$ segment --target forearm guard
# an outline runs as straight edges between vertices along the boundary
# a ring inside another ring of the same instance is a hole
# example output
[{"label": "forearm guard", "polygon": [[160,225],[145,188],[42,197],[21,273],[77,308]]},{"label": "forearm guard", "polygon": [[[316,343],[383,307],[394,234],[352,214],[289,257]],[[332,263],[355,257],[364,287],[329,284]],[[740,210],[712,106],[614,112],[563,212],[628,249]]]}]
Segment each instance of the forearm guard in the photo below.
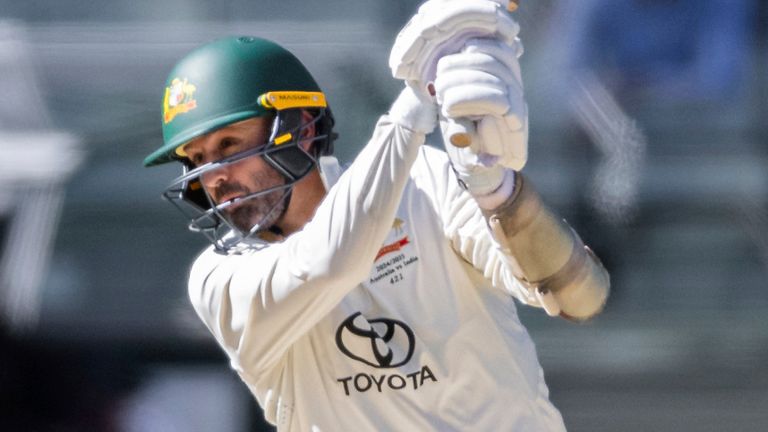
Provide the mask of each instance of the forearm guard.
[{"label": "forearm guard", "polygon": [[493,210],[483,211],[493,235],[503,250],[511,259],[514,275],[525,285],[533,291],[548,314],[559,315],[576,320],[586,320],[600,312],[605,304],[609,291],[609,275],[599,260],[565,221],[559,218],[543,204],[539,196],[520,172],[515,174],[515,188],[513,194],[504,204]]}]

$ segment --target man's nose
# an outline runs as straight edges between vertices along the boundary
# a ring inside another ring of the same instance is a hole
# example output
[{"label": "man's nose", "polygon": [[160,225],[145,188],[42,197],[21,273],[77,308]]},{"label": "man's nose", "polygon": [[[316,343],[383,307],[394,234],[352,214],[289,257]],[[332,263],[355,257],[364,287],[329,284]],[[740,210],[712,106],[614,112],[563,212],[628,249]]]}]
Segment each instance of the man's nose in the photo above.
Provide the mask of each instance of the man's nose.
[{"label": "man's nose", "polygon": [[210,191],[218,187],[221,183],[226,181],[229,177],[229,170],[228,166],[224,165],[215,169],[213,169],[205,173],[201,176],[201,180],[203,185],[206,189]]}]

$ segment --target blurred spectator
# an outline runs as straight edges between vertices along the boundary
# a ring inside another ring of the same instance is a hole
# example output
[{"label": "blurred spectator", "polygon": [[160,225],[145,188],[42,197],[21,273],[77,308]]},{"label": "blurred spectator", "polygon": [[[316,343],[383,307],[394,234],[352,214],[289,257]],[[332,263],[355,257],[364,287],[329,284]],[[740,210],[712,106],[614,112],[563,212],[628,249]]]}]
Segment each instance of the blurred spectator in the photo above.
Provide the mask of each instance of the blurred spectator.
[{"label": "blurred spectator", "polygon": [[738,97],[744,89],[744,78],[749,59],[754,17],[759,3],[754,0],[586,0],[576,2],[562,1],[559,19],[566,29],[570,70],[594,69],[619,95],[682,102],[710,102]]},{"label": "blurred spectator", "polygon": [[[552,81],[570,103],[562,111],[564,120],[575,122],[586,135],[574,134],[566,124],[565,146],[586,159],[584,177],[592,177],[582,185],[577,220],[590,221],[596,215],[608,223],[595,236],[599,241],[593,243],[600,256],[607,257],[615,288],[612,301],[633,307],[640,298],[659,298],[658,305],[690,302],[683,294],[645,289],[642,294],[632,287],[647,287],[651,278],[668,279],[670,274],[683,286],[695,286],[699,303],[719,307],[724,287],[718,267],[728,260],[739,261],[730,251],[714,259],[712,250],[731,251],[737,241],[729,222],[720,220],[718,212],[729,211],[727,204],[732,185],[750,195],[753,178],[760,178],[740,158],[752,155],[751,143],[740,134],[749,125],[754,71],[753,59],[760,3],[753,0],[558,0],[551,33],[553,51],[561,62]],[[705,166],[739,166],[727,187],[720,179],[710,181]],[[721,245],[715,248],[704,246],[709,234],[717,229],[731,236],[710,240]],[[663,255],[663,247],[673,242],[678,253]],[[714,203],[706,208],[711,212],[704,218],[701,202]],[[694,228],[687,224],[694,219],[707,221]],[[623,218],[615,218],[613,210],[624,210]],[[682,226],[698,234],[686,236]],[[643,266],[654,271],[642,272]]]}]

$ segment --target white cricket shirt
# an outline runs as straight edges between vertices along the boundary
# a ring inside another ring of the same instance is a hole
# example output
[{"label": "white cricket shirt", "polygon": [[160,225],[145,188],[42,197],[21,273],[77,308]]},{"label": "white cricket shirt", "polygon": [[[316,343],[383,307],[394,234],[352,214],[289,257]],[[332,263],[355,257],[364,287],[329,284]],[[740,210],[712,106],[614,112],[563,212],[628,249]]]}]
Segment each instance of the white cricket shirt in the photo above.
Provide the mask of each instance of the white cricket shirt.
[{"label": "white cricket shirt", "polygon": [[482,215],[471,195],[460,189],[444,153],[423,145],[424,135],[402,127],[385,115],[380,119],[371,140],[330,191],[305,229],[276,244],[254,244],[226,256],[208,249],[194,262],[188,290],[196,311],[229,356],[231,364],[262,405],[266,418],[282,431],[560,431],[565,428],[559,413],[551,404],[532,341],[517,317],[513,296],[530,305],[536,301],[512,276],[508,262],[491,238]]}]

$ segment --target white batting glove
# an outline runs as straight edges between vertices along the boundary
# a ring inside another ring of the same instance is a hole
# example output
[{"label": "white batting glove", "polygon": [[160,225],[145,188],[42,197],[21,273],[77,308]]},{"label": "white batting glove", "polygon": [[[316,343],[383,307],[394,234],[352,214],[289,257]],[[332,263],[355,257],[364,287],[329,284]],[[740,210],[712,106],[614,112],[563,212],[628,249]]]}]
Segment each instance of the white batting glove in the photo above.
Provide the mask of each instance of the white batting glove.
[{"label": "white batting glove", "polygon": [[[518,171],[523,168],[527,160],[528,130],[528,111],[524,96],[518,56],[522,54],[522,46],[519,41],[511,46],[492,39],[470,39],[460,53],[443,56],[437,64],[437,76],[434,83],[437,101],[441,111],[445,144],[448,151],[452,146],[448,135],[452,121],[462,121],[475,135],[470,146],[462,150],[478,155],[473,162],[488,167],[498,165]],[[472,159],[465,156],[463,160]]]},{"label": "white batting glove", "polygon": [[438,59],[446,54],[458,52],[467,40],[474,37],[493,37],[507,44],[513,44],[519,31],[519,26],[506,11],[509,0],[429,0],[423,4],[398,35],[392,49],[389,60],[389,64],[394,77],[405,80],[408,85],[421,92],[426,92],[426,85],[434,79]]},{"label": "white batting glove", "polygon": [[[468,147],[460,148],[449,144],[446,137],[450,130],[448,121],[443,118],[440,122],[443,137],[446,142],[445,147],[455,173],[459,182],[475,199],[481,208],[491,210],[496,208],[507,200],[514,190],[514,170],[505,167],[496,163],[494,159],[477,153]],[[475,133],[472,137],[474,142],[480,139]]]}]

